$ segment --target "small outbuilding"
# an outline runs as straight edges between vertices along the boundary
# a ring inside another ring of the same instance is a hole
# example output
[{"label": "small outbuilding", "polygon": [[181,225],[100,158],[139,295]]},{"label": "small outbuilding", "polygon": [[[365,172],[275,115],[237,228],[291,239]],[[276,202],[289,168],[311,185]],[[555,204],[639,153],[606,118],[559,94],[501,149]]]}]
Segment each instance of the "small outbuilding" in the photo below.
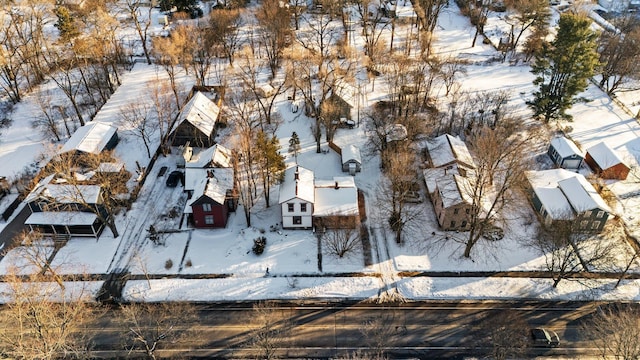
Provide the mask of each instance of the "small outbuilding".
[{"label": "small outbuilding", "polygon": [[604,179],[612,179],[625,180],[630,170],[629,166],[625,164],[618,154],[610,147],[606,143],[602,142],[587,149],[585,161],[594,172]]},{"label": "small outbuilding", "polygon": [[118,143],[118,139],[117,128],[108,124],[100,122],[91,122],[77,129],[69,139],[57,153],[61,154],[73,152],[82,153],[99,154],[103,151],[113,149]]},{"label": "small outbuilding", "polygon": [[551,139],[549,148],[547,153],[556,165],[561,168],[573,170],[579,169],[584,159],[582,153],[575,143],[563,136],[557,136]]},{"label": "small outbuilding", "polygon": [[362,161],[360,151],[358,147],[354,145],[350,145],[341,149],[342,167],[343,172],[349,172],[349,174],[353,176],[356,172],[360,172],[361,170]]}]

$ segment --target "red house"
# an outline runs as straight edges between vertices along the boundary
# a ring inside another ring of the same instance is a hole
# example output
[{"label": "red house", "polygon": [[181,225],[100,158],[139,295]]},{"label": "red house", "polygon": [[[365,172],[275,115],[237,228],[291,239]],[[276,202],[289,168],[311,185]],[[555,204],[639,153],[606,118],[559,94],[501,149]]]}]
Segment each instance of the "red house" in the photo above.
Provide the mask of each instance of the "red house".
[{"label": "red house", "polygon": [[605,143],[601,142],[593,146],[588,149],[585,157],[585,161],[594,172],[604,179],[614,179],[625,180],[627,177],[630,170],[630,166],[626,165],[616,152]]},{"label": "red house", "polygon": [[192,196],[188,202],[185,212],[190,214],[189,218],[192,225],[197,228],[222,228],[226,227],[230,212],[234,212],[237,206],[237,200],[234,193],[233,170],[224,168],[217,168],[207,172],[207,176],[197,183]]}]

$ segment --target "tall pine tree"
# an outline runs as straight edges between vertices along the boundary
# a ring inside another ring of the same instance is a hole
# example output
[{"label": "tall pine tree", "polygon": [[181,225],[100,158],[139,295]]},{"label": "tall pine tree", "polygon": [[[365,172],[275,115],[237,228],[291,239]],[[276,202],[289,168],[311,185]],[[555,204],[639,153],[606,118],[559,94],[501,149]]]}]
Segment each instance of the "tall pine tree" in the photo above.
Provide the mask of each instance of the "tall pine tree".
[{"label": "tall pine tree", "polygon": [[289,141],[289,152],[294,154],[296,162],[297,164],[297,159],[298,151],[299,153],[301,147],[300,145],[300,141],[299,137],[295,131],[294,131],[291,136],[291,137]]},{"label": "tall pine tree", "polygon": [[564,112],[572,106],[578,93],[585,90],[588,84],[588,79],[593,76],[596,68],[599,64],[597,50],[597,34],[590,29],[591,20],[582,14],[568,12],[561,14],[556,37],[551,43],[546,45],[536,57],[531,72],[537,76],[533,82],[539,88],[533,93],[534,98],[529,104],[535,115],[541,117],[545,122],[569,116]]},{"label": "tall pine tree", "polygon": [[280,147],[279,139],[275,135],[269,138],[269,137],[265,132],[261,131],[257,134],[256,143],[256,147],[258,151],[258,159],[257,164],[260,170],[265,197],[266,207],[270,207],[270,194],[271,186],[279,182],[283,179],[284,171],[286,167],[283,156],[279,153]]}]

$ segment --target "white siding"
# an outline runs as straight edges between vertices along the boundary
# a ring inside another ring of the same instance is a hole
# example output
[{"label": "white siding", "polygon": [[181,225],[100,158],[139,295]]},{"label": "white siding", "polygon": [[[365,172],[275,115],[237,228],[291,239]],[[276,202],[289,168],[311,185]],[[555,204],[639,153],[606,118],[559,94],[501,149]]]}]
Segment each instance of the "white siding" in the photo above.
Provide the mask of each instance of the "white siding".
[{"label": "white siding", "polygon": [[[281,203],[282,221],[282,228],[312,228],[312,222],[313,204],[297,198]],[[296,216],[301,216],[301,224],[294,224],[294,217],[298,217]],[[307,208],[305,212],[301,212],[301,204],[306,204]],[[289,212],[289,204],[293,204],[294,210],[293,212]]]}]

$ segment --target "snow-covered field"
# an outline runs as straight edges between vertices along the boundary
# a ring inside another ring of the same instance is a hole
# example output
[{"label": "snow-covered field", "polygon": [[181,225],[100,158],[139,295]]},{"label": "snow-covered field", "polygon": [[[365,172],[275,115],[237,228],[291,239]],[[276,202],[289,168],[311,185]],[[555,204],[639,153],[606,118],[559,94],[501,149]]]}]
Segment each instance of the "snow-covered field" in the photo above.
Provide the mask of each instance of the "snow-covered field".
[{"label": "snow-covered field", "polygon": [[[526,243],[535,233],[535,227],[523,218],[510,221],[503,240],[492,244],[481,242],[474,249],[473,260],[462,257],[462,244],[454,241],[434,242],[447,235],[439,231],[430,201],[413,205],[421,210],[421,226],[407,235],[408,241],[401,246],[395,242],[375,206],[380,178],[379,159],[375,156],[364,156],[362,172],[355,176],[356,185],[366,194],[368,224],[374,229],[373,265],[365,265],[363,249],[359,248],[341,259],[325,253],[319,269],[317,239],[313,232],[272,229],[280,223],[280,209],[276,204],[266,208],[262,199],[252,212],[252,227],[246,228],[242,206],[234,213],[225,229],[199,230],[182,227],[166,216],[172,207],[184,203],[186,197],[179,188],[167,188],[164,184],[166,177],[155,176],[161,166],[175,168],[178,155],[158,158],[133,208],[116,216],[121,235],[115,239],[107,228],[98,240],[79,238],[71,239],[56,255],[52,263],[64,273],[104,274],[127,265],[131,274],[148,275],[149,279],[129,281],[124,291],[124,298],[153,301],[172,299],[202,301],[317,298],[328,299],[374,299],[391,290],[404,299],[608,299],[640,300],[640,282],[626,281],[614,290],[615,280],[588,284],[565,281],[553,289],[551,279],[447,277],[399,277],[398,271],[460,272],[471,271],[544,270],[545,258]],[[528,66],[486,61],[497,56],[494,48],[479,41],[475,47],[471,47],[474,31],[452,2],[440,18],[434,51],[438,54],[449,54],[474,61],[461,81],[463,90],[470,92],[506,90],[511,94],[510,106],[526,111],[525,101],[534,88]],[[601,91],[592,85],[582,96],[591,101],[576,104],[570,112],[574,118],[574,122],[559,124],[584,148],[604,140],[623,155],[636,172],[640,155],[640,126],[634,118],[615,104]],[[317,179],[328,179],[342,175],[339,156],[335,152],[317,153],[308,120],[298,113],[291,113],[286,94],[277,99],[276,110],[284,120],[277,133],[289,166],[295,161],[286,151],[290,135],[295,130],[302,141],[297,163],[314,171]],[[25,166],[43,158],[43,152],[50,146],[36,136],[25,120],[33,110],[28,97],[11,113],[15,123],[0,137],[0,175],[13,176]],[[164,75],[163,69],[138,63],[132,71],[123,75],[123,84],[98,114],[101,120],[110,122],[123,104],[140,100],[145,82]],[[617,212],[635,234],[640,233],[640,191],[639,179],[630,175],[628,180],[608,183],[620,200]],[[144,166],[149,162],[139,141],[122,130],[123,141],[116,147],[116,154],[133,170],[137,160]],[[339,129],[335,139],[337,145],[355,144],[363,148],[366,138],[364,125],[353,129]],[[162,223],[180,231],[164,235],[165,246],[158,246],[144,239],[148,225]],[[382,79],[363,85],[367,107],[384,97]],[[265,253],[257,257],[251,251],[254,239],[262,234],[268,239]],[[0,263],[0,270],[6,271],[8,262],[22,263],[14,249]],[[180,80],[186,90],[194,81],[185,76]],[[629,106],[635,112],[638,104],[630,101]],[[224,131],[217,140],[225,144]],[[631,271],[640,272],[640,265],[636,264]],[[344,273],[360,273],[360,276],[344,276]],[[271,199],[277,199],[277,187]]]}]

